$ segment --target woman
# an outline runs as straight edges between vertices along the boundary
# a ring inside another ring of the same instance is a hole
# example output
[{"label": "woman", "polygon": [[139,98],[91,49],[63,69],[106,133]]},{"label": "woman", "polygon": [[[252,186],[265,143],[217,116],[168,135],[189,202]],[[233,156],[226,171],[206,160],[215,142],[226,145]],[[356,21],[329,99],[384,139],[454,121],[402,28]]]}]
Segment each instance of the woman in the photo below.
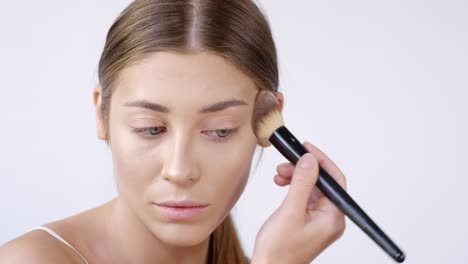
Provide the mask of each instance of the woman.
[{"label": "woman", "polygon": [[127,7],[110,28],[99,65],[99,83],[93,91],[98,137],[106,141],[111,149],[118,196],[108,203],[74,216],[47,224],[21,236],[0,248],[0,263],[249,263],[308,263],[344,232],[344,216],[325,198],[316,192],[311,192],[318,176],[318,163],[345,186],[344,177],[334,163],[313,145],[306,143],[305,147],[312,153],[302,157],[296,168],[287,163],[279,165],[274,180],[279,186],[291,185],[285,200],[263,226],[257,236],[253,255],[251,261],[244,255],[229,213],[243,191],[249,176],[251,161],[258,141],[251,127],[256,96],[260,90],[268,90],[275,94],[282,109],[284,98],[278,90],[278,74],[276,50],[267,21],[257,6],[249,0],[199,0],[136,0]]}]

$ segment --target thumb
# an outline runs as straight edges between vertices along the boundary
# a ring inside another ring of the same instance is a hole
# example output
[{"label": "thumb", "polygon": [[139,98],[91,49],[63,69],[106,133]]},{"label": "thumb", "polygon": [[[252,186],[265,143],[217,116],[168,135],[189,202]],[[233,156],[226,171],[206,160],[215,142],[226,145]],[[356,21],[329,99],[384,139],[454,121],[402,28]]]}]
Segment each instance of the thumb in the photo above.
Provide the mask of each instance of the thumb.
[{"label": "thumb", "polygon": [[297,163],[293,173],[289,190],[284,202],[286,209],[292,213],[298,213],[302,214],[306,211],[309,198],[316,183],[318,178],[318,162],[314,156],[310,153],[306,153],[301,157]]}]

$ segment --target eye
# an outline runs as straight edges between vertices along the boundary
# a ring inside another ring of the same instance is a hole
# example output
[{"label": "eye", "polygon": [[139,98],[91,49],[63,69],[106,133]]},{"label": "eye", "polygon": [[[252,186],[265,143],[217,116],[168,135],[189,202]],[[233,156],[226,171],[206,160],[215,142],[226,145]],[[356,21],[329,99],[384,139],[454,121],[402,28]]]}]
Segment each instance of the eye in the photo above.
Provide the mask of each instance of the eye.
[{"label": "eye", "polygon": [[144,136],[148,136],[149,137],[158,135],[163,132],[164,132],[165,128],[160,126],[159,127],[155,127],[139,128],[134,128],[132,131],[136,133],[140,134]]},{"label": "eye", "polygon": [[216,130],[216,134],[221,138],[225,138],[225,137],[229,136],[229,135],[231,131],[227,129],[223,129],[219,130]]},{"label": "eye", "polygon": [[228,140],[232,135],[238,131],[237,127],[236,129],[226,129],[210,130],[209,129],[208,134],[214,135],[214,140],[218,142],[220,142]]},{"label": "eye", "polygon": [[146,131],[151,135],[156,135],[160,133],[161,133],[162,129],[162,127],[151,127],[153,128],[148,128]]}]

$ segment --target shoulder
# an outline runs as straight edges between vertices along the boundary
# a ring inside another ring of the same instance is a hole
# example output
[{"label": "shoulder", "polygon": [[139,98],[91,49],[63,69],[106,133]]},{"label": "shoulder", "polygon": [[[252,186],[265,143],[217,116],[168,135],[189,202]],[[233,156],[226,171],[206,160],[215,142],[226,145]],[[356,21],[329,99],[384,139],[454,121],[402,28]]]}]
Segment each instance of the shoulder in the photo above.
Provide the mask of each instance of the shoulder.
[{"label": "shoulder", "polygon": [[[0,264],[9,263],[7,264],[28,263],[42,264],[45,263],[84,264],[83,259],[74,250],[43,230],[33,230],[18,237],[0,246]],[[96,226],[99,221],[106,212],[107,204],[70,217],[46,224],[45,226],[51,229],[60,235],[66,241],[72,245],[80,254],[87,253],[84,257],[89,261],[94,255],[94,250],[101,241],[98,240],[99,236],[96,232]]]},{"label": "shoulder", "polygon": [[8,263],[12,264],[21,263],[35,263],[39,264],[46,263],[61,263],[70,264],[79,263],[67,249],[68,248],[63,247],[62,243],[45,232],[38,230],[33,230],[15,239],[8,242],[0,247],[0,263]]}]

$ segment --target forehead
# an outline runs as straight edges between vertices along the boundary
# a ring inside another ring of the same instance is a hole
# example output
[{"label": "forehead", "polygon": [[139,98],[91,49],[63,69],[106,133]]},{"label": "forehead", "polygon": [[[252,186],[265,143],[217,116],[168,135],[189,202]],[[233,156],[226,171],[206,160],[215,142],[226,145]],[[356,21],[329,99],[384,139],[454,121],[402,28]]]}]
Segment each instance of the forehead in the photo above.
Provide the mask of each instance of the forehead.
[{"label": "forehead", "polygon": [[170,107],[182,104],[196,106],[225,99],[243,99],[250,102],[254,99],[257,90],[252,80],[233,65],[221,57],[212,53],[204,52],[186,54],[169,52],[155,52],[143,60],[123,70],[119,77],[119,81],[113,96],[116,100],[121,101],[143,99],[152,100]]}]

